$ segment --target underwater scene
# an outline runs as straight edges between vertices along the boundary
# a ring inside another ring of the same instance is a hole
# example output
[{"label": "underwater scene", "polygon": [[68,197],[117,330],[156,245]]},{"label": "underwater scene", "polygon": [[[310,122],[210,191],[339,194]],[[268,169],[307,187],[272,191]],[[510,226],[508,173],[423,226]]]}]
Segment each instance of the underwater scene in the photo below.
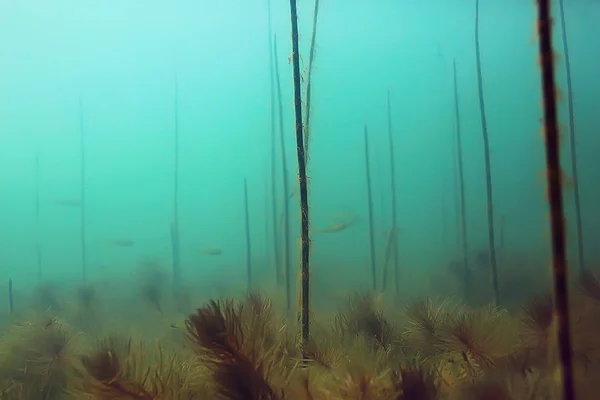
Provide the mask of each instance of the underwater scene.
[{"label": "underwater scene", "polygon": [[276,1],[106,0],[25,0],[0,3],[0,399],[276,400],[597,399],[600,374],[600,141],[598,134],[600,99],[600,2],[593,0]]}]

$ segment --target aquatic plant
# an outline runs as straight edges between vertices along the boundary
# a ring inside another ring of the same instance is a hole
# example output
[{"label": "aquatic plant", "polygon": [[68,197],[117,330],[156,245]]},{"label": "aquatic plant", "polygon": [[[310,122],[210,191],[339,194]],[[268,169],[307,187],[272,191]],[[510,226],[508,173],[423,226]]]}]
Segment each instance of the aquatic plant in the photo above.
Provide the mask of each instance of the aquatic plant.
[{"label": "aquatic plant", "polygon": [[173,180],[173,217],[170,228],[171,237],[172,253],[173,294],[176,298],[181,282],[180,252],[179,207],[179,177],[180,159],[179,154],[180,150],[179,137],[179,88],[177,76],[174,76],[174,102],[173,106],[174,120],[173,152],[174,161]]},{"label": "aquatic plant", "polygon": [[[391,252],[391,258],[393,263],[394,273],[394,282],[395,296],[398,297],[400,290],[400,278],[398,254],[398,243],[397,232],[398,228],[397,213],[396,187],[394,138],[392,126],[392,112],[390,91],[388,89],[386,99],[386,103],[388,136],[390,165],[390,180],[392,221],[392,228],[388,240],[388,248]],[[388,253],[386,250],[386,260],[384,266],[382,285],[382,290],[385,291],[387,279],[388,263]]]},{"label": "aquatic plant", "polygon": [[364,146],[365,166],[367,190],[366,189],[369,221],[369,249],[372,286],[373,291],[377,290],[376,256],[375,252],[374,223],[371,179],[369,155],[368,134],[367,126],[365,124],[364,131]]},{"label": "aquatic plant", "polygon": [[312,31],[310,41],[308,64],[308,69],[306,83],[306,107],[304,127],[304,146],[306,154],[308,153],[311,136],[311,108],[312,86],[313,67],[316,49],[316,42],[317,26],[319,11],[319,0],[315,0],[314,2],[312,24]]},{"label": "aquatic plant", "polygon": [[453,60],[453,90],[454,98],[455,120],[456,157],[457,166],[459,197],[459,202],[460,230],[461,236],[464,288],[465,299],[469,299],[471,292],[471,276],[468,260],[468,242],[467,221],[464,175],[463,159],[462,140],[461,123],[459,109],[459,102],[458,85],[456,64],[456,60]]},{"label": "aquatic plant", "polygon": [[539,38],[539,51],[541,71],[541,81],[544,116],[544,125],[547,175],[550,210],[550,217],[554,286],[554,304],[557,321],[557,330],[558,354],[561,365],[562,391],[564,399],[575,399],[575,387],[573,367],[573,357],[571,345],[570,318],[567,275],[567,257],[565,223],[562,194],[562,177],[560,165],[560,141],[558,129],[558,112],[555,79],[554,52],[552,38],[552,22],[550,0],[537,0],[537,22]]},{"label": "aquatic plant", "polygon": [[299,188],[300,194],[301,232],[301,311],[302,340],[304,344],[309,341],[310,307],[310,243],[308,193],[308,181],[306,169],[307,154],[304,146],[303,129],[301,84],[300,67],[300,59],[298,37],[298,24],[297,5],[296,0],[290,0],[291,34],[292,32],[292,56],[293,72],[295,125]]},{"label": "aquatic plant", "polygon": [[[277,285],[281,285],[283,281],[281,270],[281,258],[279,250],[277,218],[277,209],[276,162],[276,107],[275,100],[276,96],[275,89],[275,82],[274,59],[273,53],[274,49],[274,39],[272,29],[271,4],[271,0],[267,0],[268,20],[268,36],[269,58],[270,94],[270,189],[271,211],[271,223],[273,246],[274,265]],[[279,110],[281,110],[281,99],[279,96]],[[280,113],[280,121],[283,119]],[[285,192],[283,196],[288,196]]]},{"label": "aquatic plant", "polygon": [[86,176],[86,157],[85,134],[84,117],[83,100],[81,94],[79,97],[79,117],[80,139],[80,210],[80,237],[81,257],[82,279],[84,285],[87,281],[87,256],[86,235],[87,231],[86,222],[86,188],[85,184]]},{"label": "aquatic plant", "polygon": [[489,140],[483,88],[483,83],[479,34],[479,0],[475,0],[475,50],[477,70],[478,95],[484,150],[486,185],[486,196],[489,246],[490,260],[494,298],[496,305],[500,305],[500,291],[498,281],[497,261],[496,257],[495,238],[494,216],[493,197],[493,192]]},{"label": "aquatic plant", "polygon": [[583,235],[579,185],[578,162],[577,153],[573,95],[570,57],[566,21],[564,6],[564,0],[558,0],[561,25],[561,37],[563,45],[563,52],[565,63],[564,63],[566,75],[567,96],[569,119],[569,131],[570,153],[571,168],[573,176],[572,179],[572,184],[574,195],[576,226],[578,245],[578,252],[579,270],[581,274],[586,269],[584,254],[584,240]]},{"label": "aquatic plant", "polygon": [[285,150],[283,114],[283,110],[279,70],[277,46],[277,38],[275,34],[273,43],[274,65],[278,101],[279,105],[279,128],[280,146],[282,165],[283,187],[283,238],[284,242],[283,251],[283,257],[285,277],[285,282],[286,304],[288,312],[291,311],[292,305],[291,280],[291,263],[289,221],[289,200],[288,177],[287,159]]},{"label": "aquatic plant", "polygon": [[244,204],[245,226],[246,255],[246,262],[247,284],[247,289],[249,292],[252,288],[252,263],[251,242],[250,227],[249,216],[248,195],[248,191],[247,182],[244,178]]}]

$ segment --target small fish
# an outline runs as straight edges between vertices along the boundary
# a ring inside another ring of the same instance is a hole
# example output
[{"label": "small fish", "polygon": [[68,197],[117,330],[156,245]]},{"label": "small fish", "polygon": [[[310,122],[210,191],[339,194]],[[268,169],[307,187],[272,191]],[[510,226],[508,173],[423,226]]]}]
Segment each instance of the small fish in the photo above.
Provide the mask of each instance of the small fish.
[{"label": "small fish", "polygon": [[65,207],[80,207],[81,205],[81,201],[77,199],[60,199],[62,200],[57,200],[54,202],[58,205]]},{"label": "small fish", "polygon": [[320,230],[320,232],[325,233],[334,233],[343,231],[349,228],[349,224],[344,222],[339,222]]},{"label": "small fish", "polygon": [[177,324],[173,323],[172,322],[169,326],[174,329],[178,329],[180,328]]},{"label": "small fish", "polygon": [[222,250],[217,248],[208,248],[210,249],[206,249],[200,250],[200,253],[204,255],[208,255],[213,256],[222,255]]},{"label": "small fish", "polygon": [[120,247],[131,247],[135,245],[135,243],[133,240],[127,239],[118,239],[109,241],[108,240],[108,244],[113,246]]}]

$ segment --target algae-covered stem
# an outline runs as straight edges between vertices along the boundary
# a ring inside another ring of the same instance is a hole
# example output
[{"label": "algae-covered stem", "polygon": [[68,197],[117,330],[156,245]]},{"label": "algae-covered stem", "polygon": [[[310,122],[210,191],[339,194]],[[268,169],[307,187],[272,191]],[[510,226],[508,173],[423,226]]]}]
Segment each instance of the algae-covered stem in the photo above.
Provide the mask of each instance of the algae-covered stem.
[{"label": "algae-covered stem", "polygon": [[277,44],[276,36],[275,34],[273,47],[274,57],[274,62],[276,82],[276,89],[279,106],[279,127],[282,164],[283,188],[283,224],[284,252],[283,256],[285,276],[286,306],[286,310],[290,313],[292,306],[291,281],[291,269],[289,237],[289,199],[288,178],[287,159],[285,149],[285,142],[281,88],[278,59]]},{"label": "algae-covered stem", "polygon": [[317,26],[319,9],[319,0],[315,0],[314,4],[312,26],[312,31],[310,43],[306,90],[306,115],[304,129],[304,141],[306,154],[308,153],[311,135],[311,105],[312,83],[312,73],[315,55]]},{"label": "algae-covered stem", "polygon": [[569,118],[569,128],[570,156],[572,173],[574,196],[577,237],[579,268],[581,274],[585,269],[584,248],[584,244],[581,213],[579,183],[577,155],[575,125],[572,86],[572,80],[570,58],[567,33],[566,21],[564,7],[564,0],[559,0],[559,5],[561,25],[561,35],[562,39],[566,73],[567,95]]},{"label": "algae-covered stem", "polygon": [[42,279],[42,257],[40,233],[40,187],[41,181],[40,176],[41,172],[40,167],[40,156],[39,149],[36,149],[35,162],[35,183],[36,187],[35,192],[35,217],[37,233],[36,244],[36,266],[38,283],[40,283]]},{"label": "algae-covered stem", "polygon": [[453,59],[453,90],[454,100],[455,122],[456,157],[458,181],[460,229],[463,263],[464,283],[465,297],[467,300],[470,296],[471,282],[471,277],[468,259],[468,236],[466,219],[467,217],[466,210],[465,191],[463,157],[461,123],[459,108],[459,100],[457,74],[456,61]]},{"label": "algae-covered stem", "polygon": [[290,0],[291,25],[292,29],[292,53],[294,93],[295,126],[299,179],[301,211],[301,283],[302,287],[301,296],[301,311],[302,339],[303,343],[307,343],[309,336],[310,323],[309,314],[309,307],[310,303],[309,292],[310,277],[309,273],[310,251],[309,224],[308,189],[308,184],[306,170],[306,156],[304,146],[302,116],[301,82],[299,60],[298,27],[297,5],[295,0]]},{"label": "algae-covered stem", "polygon": [[396,299],[398,299],[400,292],[400,280],[398,258],[398,238],[397,234],[398,230],[396,198],[396,187],[395,164],[395,156],[392,123],[391,100],[391,95],[389,89],[387,92],[387,112],[388,134],[390,165],[391,192],[392,212],[392,238],[393,242],[392,245],[394,273],[394,286]]},{"label": "algae-covered stem", "polygon": [[374,239],[374,229],[372,195],[372,189],[370,173],[369,151],[368,140],[368,129],[366,125],[364,127],[364,142],[365,164],[367,191],[367,204],[368,208],[369,230],[370,258],[372,281],[372,290],[377,291],[376,278],[375,246]]},{"label": "algae-covered stem", "polygon": [[481,61],[479,37],[479,0],[475,1],[475,46],[477,70],[478,91],[479,105],[481,119],[484,148],[486,183],[487,214],[488,224],[488,234],[491,270],[495,304],[499,305],[500,299],[495,242],[494,213],[493,202],[493,193],[488,131],[483,90],[483,85]]},{"label": "algae-covered stem", "polygon": [[[277,210],[276,171],[276,133],[275,84],[273,48],[272,17],[271,19],[271,0],[268,0],[268,35],[269,57],[270,93],[270,135],[271,139],[270,148],[270,196],[272,204],[271,211],[271,223],[273,247],[274,265],[277,285],[283,284],[281,269],[281,264],[278,239]],[[288,199],[285,193],[283,198]]]},{"label": "algae-covered stem", "polygon": [[85,187],[86,165],[85,131],[84,126],[84,121],[83,100],[81,95],[79,98],[79,114],[80,136],[80,204],[80,229],[82,276],[83,284],[87,283],[87,263],[86,240],[86,192]]},{"label": "algae-covered stem", "polygon": [[178,117],[179,113],[178,84],[177,76],[175,76],[174,81],[174,168],[173,207],[173,220],[171,230],[171,237],[173,257],[172,273],[173,277],[174,293],[176,294],[180,286],[181,273],[180,268],[179,230],[179,167],[180,163],[179,156],[179,121]]},{"label": "algae-covered stem", "polygon": [[248,193],[247,181],[248,180],[244,179],[244,201],[245,223],[245,228],[246,250],[246,259],[247,281],[247,289],[249,293],[252,289],[252,274],[251,251],[251,244],[250,227],[249,216]]},{"label": "algae-covered stem", "polygon": [[538,15],[537,20],[539,39],[539,52],[541,69],[544,116],[547,175],[550,211],[551,238],[553,262],[554,294],[554,302],[557,324],[557,332],[559,359],[561,364],[563,400],[573,400],[575,397],[569,316],[567,256],[566,251],[565,222],[562,194],[562,178],[560,166],[560,144],[558,128],[558,114],[556,96],[554,56],[552,41],[552,22],[550,0],[537,0]]}]

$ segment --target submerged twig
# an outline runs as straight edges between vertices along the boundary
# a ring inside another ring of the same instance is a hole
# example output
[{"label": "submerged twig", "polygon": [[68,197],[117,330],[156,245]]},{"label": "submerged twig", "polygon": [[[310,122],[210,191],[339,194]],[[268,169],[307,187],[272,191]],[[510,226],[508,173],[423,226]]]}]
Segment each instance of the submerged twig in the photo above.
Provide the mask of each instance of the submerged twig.
[{"label": "submerged twig", "polygon": [[558,115],[555,79],[554,52],[552,42],[552,27],[551,6],[549,0],[537,0],[537,6],[538,10],[537,23],[539,38],[539,52],[541,69],[544,115],[546,157],[548,189],[550,208],[554,287],[554,305],[556,314],[559,357],[561,363],[563,399],[572,400],[575,396],[569,314],[567,257],[565,227],[565,220],[562,195],[562,176],[560,166],[560,144],[558,128]]}]

